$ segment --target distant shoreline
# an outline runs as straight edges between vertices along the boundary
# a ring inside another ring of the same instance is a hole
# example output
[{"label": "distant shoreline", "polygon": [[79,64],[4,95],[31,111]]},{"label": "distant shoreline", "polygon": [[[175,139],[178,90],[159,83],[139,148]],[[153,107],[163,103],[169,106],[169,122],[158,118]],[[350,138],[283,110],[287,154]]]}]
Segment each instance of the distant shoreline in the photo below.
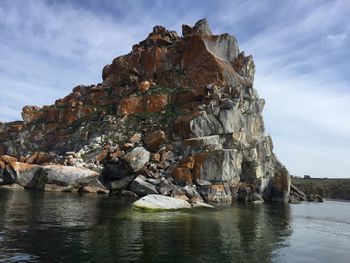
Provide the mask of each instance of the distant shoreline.
[{"label": "distant shoreline", "polygon": [[302,191],[307,195],[312,195],[317,194],[321,196],[326,199],[330,199],[340,201],[340,200],[349,201],[350,199],[350,178],[309,178],[311,179],[298,178],[292,177],[292,184]]},{"label": "distant shoreline", "polygon": [[340,199],[334,199],[326,198],[325,201],[329,201],[344,202],[349,203],[350,201],[350,200]]}]

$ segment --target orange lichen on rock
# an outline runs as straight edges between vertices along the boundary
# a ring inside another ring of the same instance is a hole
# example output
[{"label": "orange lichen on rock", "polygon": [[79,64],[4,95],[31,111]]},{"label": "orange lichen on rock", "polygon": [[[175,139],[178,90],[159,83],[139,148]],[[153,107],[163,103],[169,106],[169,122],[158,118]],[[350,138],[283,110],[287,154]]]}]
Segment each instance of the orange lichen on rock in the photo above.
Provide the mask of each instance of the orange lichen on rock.
[{"label": "orange lichen on rock", "polygon": [[174,167],[171,173],[171,175],[177,183],[182,184],[188,185],[187,184],[191,185],[192,183],[192,175],[190,171],[190,169],[186,168],[178,167]]},{"label": "orange lichen on rock", "polygon": [[143,92],[143,93],[147,91],[151,86],[151,85],[150,81],[142,81],[139,85],[139,91]]}]

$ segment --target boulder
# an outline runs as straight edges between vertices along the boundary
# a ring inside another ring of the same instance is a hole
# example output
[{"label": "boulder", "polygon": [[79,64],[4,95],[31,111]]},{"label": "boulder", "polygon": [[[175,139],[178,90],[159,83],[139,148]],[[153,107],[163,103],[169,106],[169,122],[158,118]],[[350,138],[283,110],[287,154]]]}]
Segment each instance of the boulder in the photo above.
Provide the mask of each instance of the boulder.
[{"label": "boulder", "polygon": [[143,196],[151,194],[158,194],[158,191],[156,190],[156,186],[151,183],[147,182],[145,177],[141,175],[138,175],[133,181],[130,186],[130,190],[137,194],[139,196]]},{"label": "boulder", "polygon": [[188,201],[189,201],[189,199],[184,192],[181,187],[177,185],[174,185],[172,186],[173,188],[170,195],[172,197],[185,200]]},{"label": "boulder", "polygon": [[151,161],[157,163],[161,162],[160,161],[160,154],[158,153],[151,153],[150,158]]},{"label": "boulder", "polygon": [[172,192],[174,188],[174,187],[171,183],[166,180],[162,180],[159,184],[156,185],[156,190],[162,195],[170,195]]},{"label": "boulder", "polygon": [[3,184],[11,184],[15,183],[21,186],[26,188],[30,188],[43,189],[47,179],[42,172],[42,167],[38,165],[33,165],[24,163],[16,162],[12,162],[6,166],[6,170],[3,175]]},{"label": "boulder", "polygon": [[189,199],[191,203],[198,202],[203,202],[203,200],[199,193],[197,192],[195,187],[191,186],[186,186],[182,188],[183,191]]},{"label": "boulder", "polygon": [[59,157],[56,153],[52,153],[38,152],[29,157],[25,162],[27,163],[31,163],[41,165],[48,164],[54,162],[58,162],[59,158]]},{"label": "boulder", "polygon": [[0,157],[0,161],[4,162],[6,164],[13,163],[11,162],[16,162],[18,161],[17,158],[16,158],[12,156],[7,155],[3,155],[1,156]]},{"label": "boulder", "polygon": [[53,184],[61,186],[67,186],[71,187],[75,189],[79,189],[83,187],[88,185],[99,177],[100,174],[94,171],[90,170],[86,168],[82,168],[69,166],[53,165],[42,166],[42,171],[43,175],[47,178],[47,184]]},{"label": "boulder", "polygon": [[36,106],[25,106],[24,108],[23,106],[22,112],[21,114],[23,119],[25,123],[30,123],[40,119],[44,117],[43,111],[41,111],[41,108]]},{"label": "boulder", "polygon": [[204,200],[204,201],[208,202],[223,203],[232,202],[232,198],[231,193],[229,187],[223,184],[214,184],[207,186],[197,187],[198,192]]},{"label": "boulder", "polygon": [[144,140],[144,142],[147,147],[151,152],[155,152],[159,150],[159,146],[165,143],[166,141],[166,136],[164,132],[159,130],[160,131],[156,131],[148,135]]},{"label": "boulder", "polygon": [[142,134],[140,133],[136,133],[130,138],[130,142],[133,143],[138,143],[140,142],[142,138]]},{"label": "boulder", "polygon": [[114,193],[114,191],[119,191],[123,189],[126,189],[134,179],[137,176],[133,175],[128,175],[118,180],[112,181],[111,184],[111,189]]},{"label": "boulder", "polygon": [[139,91],[144,92],[146,92],[151,87],[151,83],[148,81],[142,81],[139,85]]},{"label": "boulder", "polygon": [[132,169],[132,170],[136,172],[138,171],[145,166],[145,164],[149,162],[150,158],[150,152],[149,152],[142,147],[136,147],[130,152],[126,154],[123,158],[129,165]]},{"label": "boulder", "polygon": [[109,185],[113,181],[118,180],[125,177],[129,175],[133,172],[131,168],[129,166],[125,161],[119,161],[115,164],[109,164],[105,165],[105,168],[103,172],[102,172],[104,184]]},{"label": "boulder", "polygon": [[100,180],[100,178],[97,178],[91,182],[80,191],[85,192],[86,192],[102,194],[108,194],[109,192],[109,190],[104,186]]},{"label": "boulder", "polygon": [[[89,162],[94,162],[92,163],[99,162],[99,163],[107,157],[108,153],[106,149],[101,149],[97,148],[97,149],[91,151],[85,154],[84,155],[83,160],[88,163]],[[69,163],[73,161],[69,161],[70,159],[74,161],[75,160],[74,155],[70,155],[66,154],[66,159],[68,164]]]},{"label": "boulder", "polygon": [[154,211],[163,210],[171,210],[184,209],[191,208],[191,206],[187,201],[180,199],[161,195],[157,195],[153,194],[152,195],[148,195],[144,197],[143,197],[132,204],[133,208],[137,209]]}]

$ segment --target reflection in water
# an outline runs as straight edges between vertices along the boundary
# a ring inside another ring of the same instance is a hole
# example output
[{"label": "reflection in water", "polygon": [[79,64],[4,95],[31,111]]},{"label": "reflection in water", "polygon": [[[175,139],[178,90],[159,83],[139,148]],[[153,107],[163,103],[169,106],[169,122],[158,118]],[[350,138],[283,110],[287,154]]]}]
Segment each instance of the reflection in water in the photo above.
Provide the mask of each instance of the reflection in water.
[{"label": "reflection in water", "polygon": [[86,195],[82,196],[69,194],[16,191],[1,191],[0,195],[2,200],[0,204],[2,214],[0,218],[0,247],[1,259],[10,258],[51,262],[56,261],[116,261],[171,262],[197,262],[213,260],[231,260],[237,262],[248,258],[257,259],[261,262],[270,261],[272,253],[275,248],[283,238],[291,233],[288,207],[278,206],[252,206],[238,205],[212,210],[199,210],[153,213],[145,213],[131,210],[128,203],[113,197],[109,199],[93,195]]},{"label": "reflection in water", "polygon": [[[189,210],[173,212],[147,213],[131,210],[129,205],[130,201],[120,200],[116,197],[111,198],[92,195],[87,195],[17,191],[0,191],[0,262],[5,262],[19,260],[53,262],[74,262],[78,261],[89,262],[205,262],[213,261],[228,262],[292,262],[294,256],[288,242],[293,239],[294,213],[298,214],[300,211],[292,212],[290,205],[255,205],[235,204],[231,206],[207,210]],[[284,255],[290,255],[287,259]]]}]

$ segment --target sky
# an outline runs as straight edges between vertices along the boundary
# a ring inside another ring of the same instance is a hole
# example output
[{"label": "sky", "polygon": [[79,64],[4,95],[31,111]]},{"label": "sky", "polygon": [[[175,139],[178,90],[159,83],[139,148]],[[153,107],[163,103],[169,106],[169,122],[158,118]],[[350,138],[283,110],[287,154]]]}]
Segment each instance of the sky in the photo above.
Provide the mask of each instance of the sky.
[{"label": "sky", "polygon": [[162,25],[181,34],[181,24],[193,24],[201,18],[207,18],[214,34],[220,34],[226,32],[236,37],[242,52],[253,55],[256,66],[255,87],[266,102],[263,114],[267,133],[271,135],[274,143],[274,151],[292,175],[302,176],[308,174],[314,177],[350,177],[348,165],[350,154],[350,0],[306,0],[212,1],[161,0],[127,1],[56,1],[0,0],[0,121],[11,121],[21,119],[20,111],[24,105],[47,105],[68,94],[78,84],[95,84],[101,82],[102,68],[116,57],[130,52],[132,45],[144,39],[155,25]]}]

